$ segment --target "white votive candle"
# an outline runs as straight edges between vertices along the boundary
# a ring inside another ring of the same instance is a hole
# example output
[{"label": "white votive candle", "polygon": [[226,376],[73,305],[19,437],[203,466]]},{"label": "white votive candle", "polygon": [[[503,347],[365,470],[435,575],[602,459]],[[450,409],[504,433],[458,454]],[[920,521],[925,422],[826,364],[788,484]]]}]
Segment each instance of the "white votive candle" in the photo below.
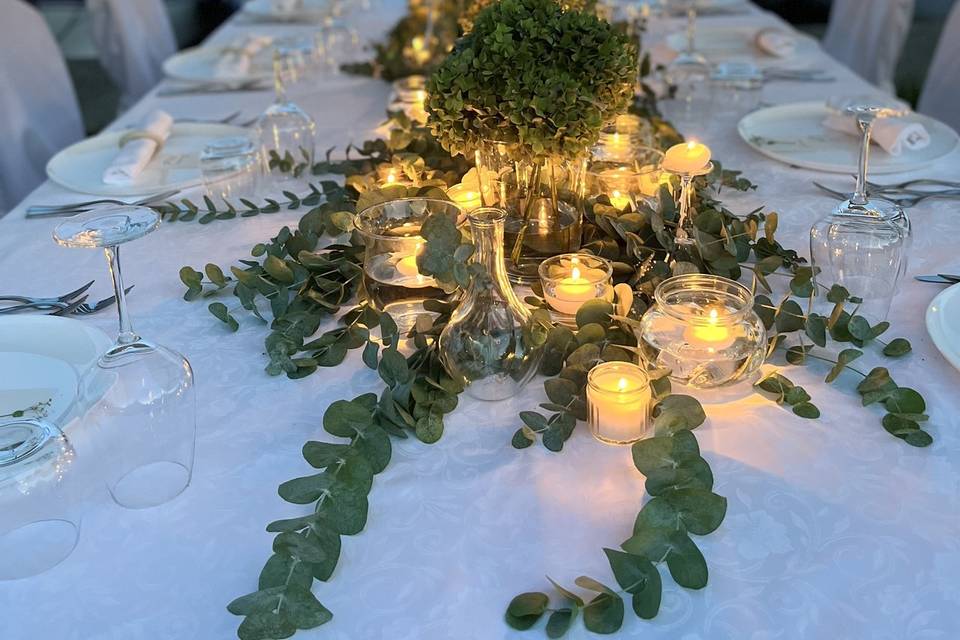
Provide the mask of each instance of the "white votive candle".
[{"label": "white votive candle", "polygon": [[596,366],[588,372],[587,387],[587,399],[589,410],[589,424],[592,432],[597,439],[610,444],[628,444],[648,436],[648,415],[652,396],[646,371],[638,365],[624,362],[606,362]]}]

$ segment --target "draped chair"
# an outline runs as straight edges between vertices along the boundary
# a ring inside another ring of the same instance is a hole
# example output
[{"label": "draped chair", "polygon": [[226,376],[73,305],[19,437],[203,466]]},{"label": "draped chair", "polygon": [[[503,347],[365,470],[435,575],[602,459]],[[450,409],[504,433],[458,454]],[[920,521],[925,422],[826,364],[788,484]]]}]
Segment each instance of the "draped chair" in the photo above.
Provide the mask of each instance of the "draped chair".
[{"label": "draped chair", "polygon": [[125,110],[145,94],[163,78],[162,62],[178,50],[168,11],[162,0],[86,0],[86,5],[91,17],[93,38],[97,46],[100,62],[121,92],[120,109]]},{"label": "draped chair", "polygon": [[960,1],[953,6],[940,36],[918,103],[918,111],[936,118],[948,124],[956,130],[960,132],[960,66]]},{"label": "draped chair", "polygon": [[45,164],[56,152],[82,138],[84,131],[77,99],[63,56],[42,15],[22,0],[0,0],[0,40],[6,53],[0,57],[0,137],[3,143],[0,147],[0,215],[12,208],[45,179]]},{"label": "draped chair", "polygon": [[828,26],[822,44],[825,51],[864,78],[889,93],[893,93],[895,70],[912,21],[915,0],[833,0]]}]

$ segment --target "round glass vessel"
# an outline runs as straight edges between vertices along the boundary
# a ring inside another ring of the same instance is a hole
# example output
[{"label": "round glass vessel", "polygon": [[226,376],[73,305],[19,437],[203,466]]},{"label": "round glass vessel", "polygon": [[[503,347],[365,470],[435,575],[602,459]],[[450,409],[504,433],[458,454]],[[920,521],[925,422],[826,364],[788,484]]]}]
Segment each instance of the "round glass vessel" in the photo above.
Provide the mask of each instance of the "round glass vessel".
[{"label": "round glass vessel", "polygon": [[671,381],[698,388],[717,387],[735,383],[753,374],[763,363],[766,350],[766,334],[763,324],[753,309],[753,296],[748,288],[737,282],[719,276],[696,274],[685,274],[664,280],[655,290],[655,304],[643,316],[638,340],[642,356],[649,365],[672,370]]},{"label": "round glass vessel", "polygon": [[459,304],[439,337],[440,358],[449,374],[463,384],[468,395],[481,400],[501,400],[516,395],[536,373],[543,351],[546,334],[537,330],[530,310],[517,297],[510,284],[504,262],[504,226],[507,216],[503,210],[492,208],[479,208],[468,216],[475,247],[473,258],[473,277]]},{"label": "round glass vessel", "polygon": [[513,144],[489,141],[476,152],[475,161],[484,206],[502,208],[506,213],[504,232],[507,271],[512,282],[528,285],[538,279],[538,268],[542,259],[580,249],[582,221],[586,190],[586,159],[532,158],[526,155]]},{"label": "round glass vessel", "polygon": [[541,263],[539,268],[540,280],[545,300],[553,311],[553,317],[556,321],[568,326],[576,326],[576,313],[585,302],[599,298],[612,298],[612,288],[611,281],[613,270],[611,264],[603,258],[585,253],[564,254],[550,258]]},{"label": "round glass vessel", "polygon": [[75,451],[57,426],[41,420],[15,420],[0,424],[0,560],[0,580],[13,580],[35,575],[56,565],[71,553],[79,536],[80,520],[80,493],[74,466]]},{"label": "round glass vessel", "polygon": [[425,198],[403,198],[379,203],[366,208],[357,215],[354,225],[363,238],[365,249],[363,272],[363,283],[369,302],[379,311],[389,313],[398,326],[401,334],[408,332],[414,325],[418,316],[431,313],[422,308],[426,299],[443,299],[447,295],[432,276],[421,275],[415,261],[426,240],[420,235],[421,226],[429,215],[439,213],[458,221],[461,214],[461,208],[449,201]]},{"label": "round glass vessel", "polygon": [[594,160],[622,161],[630,162],[638,148],[651,146],[655,141],[655,134],[652,126],[649,121],[632,114],[623,114],[618,116],[601,130],[598,141],[590,152]]},{"label": "round glass vessel", "polygon": [[606,196],[612,206],[622,212],[636,212],[643,206],[656,207],[660,190],[660,182],[662,173],[661,164],[664,156],[663,152],[653,148],[644,146],[634,146],[628,156],[618,160],[612,160],[607,155],[594,156],[588,164],[587,173],[587,185],[590,202],[595,203],[600,196]]}]

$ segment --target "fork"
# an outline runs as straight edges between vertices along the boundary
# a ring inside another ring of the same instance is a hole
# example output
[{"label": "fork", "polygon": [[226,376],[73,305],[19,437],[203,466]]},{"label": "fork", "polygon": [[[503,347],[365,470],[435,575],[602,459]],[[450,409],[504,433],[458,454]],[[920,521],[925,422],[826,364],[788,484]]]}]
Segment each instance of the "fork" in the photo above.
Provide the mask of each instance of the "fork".
[{"label": "fork", "polygon": [[[92,305],[86,302],[89,296],[85,295],[71,302],[61,301],[40,301],[0,308],[0,314],[15,313],[19,311],[33,309],[38,310],[57,309],[49,314],[64,316],[73,314],[78,315],[85,315],[95,313],[112,305],[117,301],[115,296],[108,297]],[[124,290],[125,294],[130,292],[135,286],[132,285]]]},{"label": "fork", "polygon": [[[941,192],[899,192],[905,194],[904,197],[897,198],[892,196],[890,192],[878,195],[904,208],[910,208],[916,205],[925,199],[941,197],[946,198],[960,198],[960,190],[952,190]],[[852,194],[835,190],[827,187],[813,180],[814,185],[821,190],[829,194],[846,200],[850,198]]]},{"label": "fork", "polygon": [[882,184],[866,181],[866,185],[871,188],[876,190],[895,189],[903,189],[912,186],[922,185],[935,186],[940,186],[956,188],[960,188],[960,182],[935,179],[912,179],[900,183],[892,184]]},{"label": "fork", "polygon": [[81,287],[71,292],[58,297],[50,298],[19,296],[14,295],[0,296],[0,300],[5,301],[12,301],[30,304],[45,304],[64,303],[73,299],[82,294],[96,282],[92,280]]},{"label": "fork", "polygon": [[153,194],[137,201],[130,202],[114,199],[102,199],[58,205],[33,205],[27,208],[26,213],[27,218],[53,217],[74,215],[86,211],[88,207],[100,204],[110,204],[134,206],[141,206],[152,202],[165,200],[179,193],[181,190],[169,190],[164,192]]}]

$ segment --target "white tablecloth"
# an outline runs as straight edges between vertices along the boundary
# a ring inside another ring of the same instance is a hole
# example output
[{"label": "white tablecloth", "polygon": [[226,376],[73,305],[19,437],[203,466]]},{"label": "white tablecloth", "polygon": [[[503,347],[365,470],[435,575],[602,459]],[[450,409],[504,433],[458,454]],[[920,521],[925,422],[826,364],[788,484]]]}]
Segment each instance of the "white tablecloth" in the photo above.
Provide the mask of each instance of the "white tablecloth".
[{"label": "white tablecloth", "polygon": [[[788,375],[808,389],[824,413],[819,421],[803,420],[755,395],[707,405],[708,421],[696,434],[716,476],[716,491],[729,499],[727,519],[715,534],[697,539],[710,567],[709,585],[701,591],[684,590],[666,578],[662,612],[653,622],[638,621],[628,609],[623,637],[753,640],[812,638],[891,640],[960,638],[960,377],[933,348],[923,326],[923,310],[941,287],[912,281],[914,273],[958,272],[956,203],[931,201],[912,210],[915,236],[909,271],[891,315],[892,333],[910,338],[915,352],[890,368],[898,382],[918,387],[927,399],[935,445],[918,451],[884,432],[878,411],[861,408],[850,378],[826,387],[821,369],[791,369]],[[124,278],[136,287],[128,302],[139,333],[185,354],[193,364],[200,394],[196,464],[192,486],[167,505],[143,511],[122,510],[103,497],[88,510],[77,549],[63,564],[36,578],[0,584],[0,637],[4,640],[227,639],[241,620],[224,609],[229,600],[255,589],[257,576],[271,549],[265,523],[302,512],[276,496],[279,482],[311,472],[298,451],[307,439],[326,439],[319,420],[329,402],[382,388],[354,353],[345,365],[295,381],[264,374],[263,326],[243,315],[240,333],[231,334],[198,303],[185,303],[177,273],[182,265],[229,264],[301,214],[288,212],[210,224],[174,223],[124,249]],[[559,456],[537,445],[519,452],[509,445],[519,412],[541,402],[542,386],[536,382],[518,399],[490,405],[464,399],[437,445],[395,441],[394,461],[374,482],[367,527],[360,535],[343,538],[342,557],[331,582],[315,584],[314,592],[336,617],[303,638],[419,640],[542,637],[542,629],[518,635],[503,623],[503,612],[513,594],[547,588],[546,574],[569,586],[580,573],[614,584],[602,550],[627,538],[644,496],[643,477],[633,468],[628,451],[593,441],[582,424]],[[78,197],[46,183],[0,222],[1,289],[53,295],[96,277],[93,298],[108,294],[109,280],[101,252],[59,248],[49,237],[56,221],[23,220],[23,205]],[[760,158],[737,137],[733,121],[714,121],[704,138],[727,167],[743,169],[760,189],[727,201],[737,213],[764,204],[781,212],[779,239],[805,253],[808,225],[835,204],[810,184],[821,175]],[[390,89],[378,80],[333,82],[306,104],[321,124],[320,148],[364,137],[381,116]],[[117,124],[126,124],[158,105],[176,116],[215,117],[240,109],[250,118],[267,105],[269,93],[146,99]],[[773,83],[764,88],[765,102],[780,103],[864,91],[865,83],[825,56],[817,62],[838,78],[832,85]],[[394,0],[370,14],[351,18],[373,39],[402,14],[402,3]],[[778,19],[755,10],[750,15],[702,18],[703,23],[768,24]],[[302,30],[234,23],[213,36],[231,38],[241,30],[272,33]],[[960,152],[922,174],[958,179]],[[116,330],[111,313],[88,319],[111,334]],[[681,24],[652,24],[650,41]],[[578,622],[568,638],[593,637]]]}]

